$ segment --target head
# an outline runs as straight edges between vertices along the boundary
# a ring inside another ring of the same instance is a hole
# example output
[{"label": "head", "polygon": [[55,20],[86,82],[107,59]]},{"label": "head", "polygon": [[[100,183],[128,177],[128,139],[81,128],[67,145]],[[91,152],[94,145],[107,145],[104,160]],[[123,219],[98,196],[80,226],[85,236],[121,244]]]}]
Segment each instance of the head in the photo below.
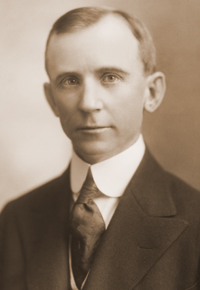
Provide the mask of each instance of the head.
[{"label": "head", "polygon": [[115,10],[107,8],[97,7],[85,7],[72,10],[68,12],[59,18],[54,24],[49,34],[46,45],[45,60],[45,67],[48,74],[48,61],[47,52],[50,39],[53,34],[57,34],[70,33],[76,32],[91,26],[99,22],[103,17],[108,16],[114,16],[122,17],[128,25],[132,32],[134,36],[139,42],[139,54],[144,66],[144,74],[152,74],[156,69],[156,52],[154,44],[151,36],[145,25],[138,19],[121,10]]},{"label": "head", "polygon": [[96,163],[113,156],[128,148],[136,141],[141,131],[144,108],[150,112],[154,112],[161,102],[164,95],[165,86],[164,75],[160,72],[155,72],[155,50],[152,39],[148,31],[140,21],[121,11],[102,8],[86,7],[70,11],[56,21],[48,37],[46,51],[46,68],[50,81],[44,85],[45,94],[49,103],[55,114],[59,117],[64,131],[71,140],[75,151],[82,159],[91,164]]}]

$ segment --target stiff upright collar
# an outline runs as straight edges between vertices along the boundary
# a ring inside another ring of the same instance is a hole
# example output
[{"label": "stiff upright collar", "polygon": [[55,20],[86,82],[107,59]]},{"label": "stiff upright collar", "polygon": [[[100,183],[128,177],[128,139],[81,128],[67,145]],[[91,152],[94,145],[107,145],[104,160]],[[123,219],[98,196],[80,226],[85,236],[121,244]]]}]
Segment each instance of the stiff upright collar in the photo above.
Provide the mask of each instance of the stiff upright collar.
[{"label": "stiff upright collar", "polygon": [[145,146],[144,141],[142,135],[140,135],[137,141],[130,147],[124,151],[117,155],[101,162],[91,165],[79,158],[74,151],[71,162],[70,173],[71,189],[73,193],[79,192],[83,184],[87,174],[88,168],[91,166],[91,170],[93,175],[94,180],[99,190],[104,194],[110,197],[120,197],[123,193],[131,178],[137,169],[143,157],[145,150]]}]

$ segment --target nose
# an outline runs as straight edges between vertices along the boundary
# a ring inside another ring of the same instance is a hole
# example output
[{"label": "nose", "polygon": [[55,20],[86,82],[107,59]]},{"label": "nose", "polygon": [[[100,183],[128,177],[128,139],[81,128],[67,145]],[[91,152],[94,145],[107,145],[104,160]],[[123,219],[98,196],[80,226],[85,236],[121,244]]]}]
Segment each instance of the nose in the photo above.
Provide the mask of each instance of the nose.
[{"label": "nose", "polygon": [[90,79],[85,81],[82,89],[80,98],[79,107],[80,110],[85,112],[88,113],[95,111],[99,111],[103,108],[103,104],[101,98],[101,89],[99,85],[95,80]]}]

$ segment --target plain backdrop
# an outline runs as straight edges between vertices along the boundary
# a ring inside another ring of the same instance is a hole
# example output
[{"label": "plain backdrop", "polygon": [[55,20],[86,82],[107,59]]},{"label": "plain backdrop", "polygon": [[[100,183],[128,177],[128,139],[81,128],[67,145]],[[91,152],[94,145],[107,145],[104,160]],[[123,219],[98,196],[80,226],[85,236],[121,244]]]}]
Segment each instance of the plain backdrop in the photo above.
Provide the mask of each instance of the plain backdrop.
[{"label": "plain backdrop", "polygon": [[199,127],[200,119],[200,0],[72,0],[0,0],[0,208],[8,201],[49,180],[63,172],[69,162],[71,153],[71,144],[62,131],[58,120],[52,113],[44,98],[43,85],[47,78],[44,68],[44,52],[47,35],[54,21],[68,10],[81,6],[104,5],[122,9],[137,16],[147,25],[153,37],[157,50],[157,68],[165,73],[167,82],[167,89],[165,98],[160,108],[154,114],[145,114],[143,131],[145,140],[153,154],[163,167],[177,175],[196,188],[200,189],[200,131]]}]

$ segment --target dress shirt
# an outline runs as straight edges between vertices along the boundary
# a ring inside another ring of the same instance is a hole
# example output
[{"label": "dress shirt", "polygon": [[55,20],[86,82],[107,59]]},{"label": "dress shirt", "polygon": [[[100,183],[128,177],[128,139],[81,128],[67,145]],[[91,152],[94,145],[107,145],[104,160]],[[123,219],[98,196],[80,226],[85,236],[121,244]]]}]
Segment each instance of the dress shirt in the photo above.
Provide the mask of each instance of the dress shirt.
[{"label": "dress shirt", "polygon": [[[85,162],[77,156],[77,153],[73,152],[71,163],[70,172],[70,178],[71,188],[73,196],[73,201],[76,202],[80,193],[80,191],[86,178],[89,166],[91,169],[93,178],[96,185],[101,192],[101,194],[96,198],[94,200],[98,207],[102,215],[105,222],[105,227],[107,228],[112,217],[116,209],[119,202],[120,198],[123,194],[128,184],[138,167],[143,157],[145,150],[145,146],[144,141],[142,135],[140,135],[136,142],[130,147],[124,151],[110,158],[98,163],[91,165]],[[78,290],[73,277],[71,262],[71,249],[69,249],[69,256],[70,274],[71,286],[72,290]],[[86,280],[86,278],[82,286],[82,288]]]}]

